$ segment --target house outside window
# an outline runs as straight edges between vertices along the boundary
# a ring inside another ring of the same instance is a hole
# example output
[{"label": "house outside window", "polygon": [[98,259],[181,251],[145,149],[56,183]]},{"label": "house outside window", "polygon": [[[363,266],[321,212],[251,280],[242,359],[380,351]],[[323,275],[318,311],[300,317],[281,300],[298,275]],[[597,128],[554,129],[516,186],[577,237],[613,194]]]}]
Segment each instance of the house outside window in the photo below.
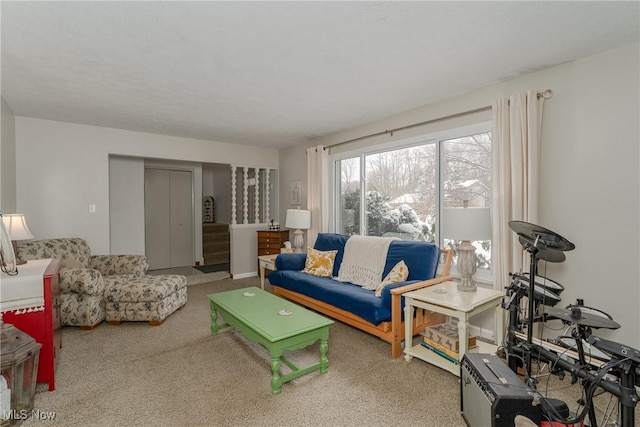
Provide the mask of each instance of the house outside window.
[{"label": "house outside window", "polygon": [[[454,129],[442,133],[424,136],[381,146],[367,147],[360,150],[332,155],[333,175],[333,228],[336,232],[349,235],[391,236],[406,240],[418,240],[435,242],[441,247],[453,248],[461,242],[440,238],[440,218],[444,208],[457,207],[492,207],[492,185],[491,134],[489,122],[484,124]],[[479,260],[477,277],[489,279],[491,266],[491,241],[475,241],[476,253]]]}]

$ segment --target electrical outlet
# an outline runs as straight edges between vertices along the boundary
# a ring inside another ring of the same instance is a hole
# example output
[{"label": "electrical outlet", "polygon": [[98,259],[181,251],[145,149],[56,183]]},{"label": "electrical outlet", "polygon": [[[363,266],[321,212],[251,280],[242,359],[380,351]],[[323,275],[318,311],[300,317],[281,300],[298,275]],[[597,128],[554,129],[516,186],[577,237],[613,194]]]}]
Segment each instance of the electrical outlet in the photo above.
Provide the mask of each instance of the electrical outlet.
[{"label": "electrical outlet", "polygon": [[96,212],[96,205],[94,204],[89,204],[88,210],[90,214],[92,214]]}]

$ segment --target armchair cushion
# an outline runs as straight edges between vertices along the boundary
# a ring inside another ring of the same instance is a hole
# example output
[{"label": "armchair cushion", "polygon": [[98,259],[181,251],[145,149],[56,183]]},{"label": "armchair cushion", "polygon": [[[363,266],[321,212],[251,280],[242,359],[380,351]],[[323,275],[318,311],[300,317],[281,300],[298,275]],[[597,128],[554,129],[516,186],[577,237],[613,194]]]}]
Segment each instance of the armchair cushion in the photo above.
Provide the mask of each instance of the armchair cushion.
[{"label": "armchair cushion", "polygon": [[145,275],[148,269],[149,265],[148,259],[142,255],[95,255],[90,257],[90,267],[97,270],[104,276],[119,275],[128,275],[141,276]]}]

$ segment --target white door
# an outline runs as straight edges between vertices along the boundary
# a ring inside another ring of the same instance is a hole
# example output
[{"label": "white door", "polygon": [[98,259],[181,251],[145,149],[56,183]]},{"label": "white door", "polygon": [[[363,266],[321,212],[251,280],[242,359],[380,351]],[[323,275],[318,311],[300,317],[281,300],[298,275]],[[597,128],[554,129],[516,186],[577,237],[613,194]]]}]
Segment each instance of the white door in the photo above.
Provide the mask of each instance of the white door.
[{"label": "white door", "polygon": [[193,265],[193,206],[192,173],[188,171],[146,168],[145,173],[145,251],[150,263],[150,270],[180,267]]},{"label": "white door", "polygon": [[170,223],[171,257],[171,268],[194,265],[193,249],[194,245],[192,179],[192,173],[189,171],[171,171],[170,189],[171,199],[171,203],[170,212],[171,216]]}]

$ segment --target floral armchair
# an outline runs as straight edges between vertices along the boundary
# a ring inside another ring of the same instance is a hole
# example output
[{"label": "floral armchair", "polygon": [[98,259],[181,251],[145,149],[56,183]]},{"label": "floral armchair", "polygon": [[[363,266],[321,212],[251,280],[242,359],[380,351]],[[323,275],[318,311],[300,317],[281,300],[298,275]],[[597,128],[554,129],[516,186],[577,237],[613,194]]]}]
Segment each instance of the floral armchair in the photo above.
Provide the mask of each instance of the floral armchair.
[{"label": "floral armchair", "polygon": [[89,246],[85,240],[78,238],[56,238],[19,243],[17,247],[18,253],[22,259],[27,260],[50,258],[57,258],[61,259],[59,273],[61,313],[62,326],[79,326],[84,329],[92,329],[100,324],[106,318],[105,303],[105,289],[109,282],[115,280],[121,280],[126,277],[137,277],[145,275],[149,266],[147,258],[142,255],[91,255]]}]

